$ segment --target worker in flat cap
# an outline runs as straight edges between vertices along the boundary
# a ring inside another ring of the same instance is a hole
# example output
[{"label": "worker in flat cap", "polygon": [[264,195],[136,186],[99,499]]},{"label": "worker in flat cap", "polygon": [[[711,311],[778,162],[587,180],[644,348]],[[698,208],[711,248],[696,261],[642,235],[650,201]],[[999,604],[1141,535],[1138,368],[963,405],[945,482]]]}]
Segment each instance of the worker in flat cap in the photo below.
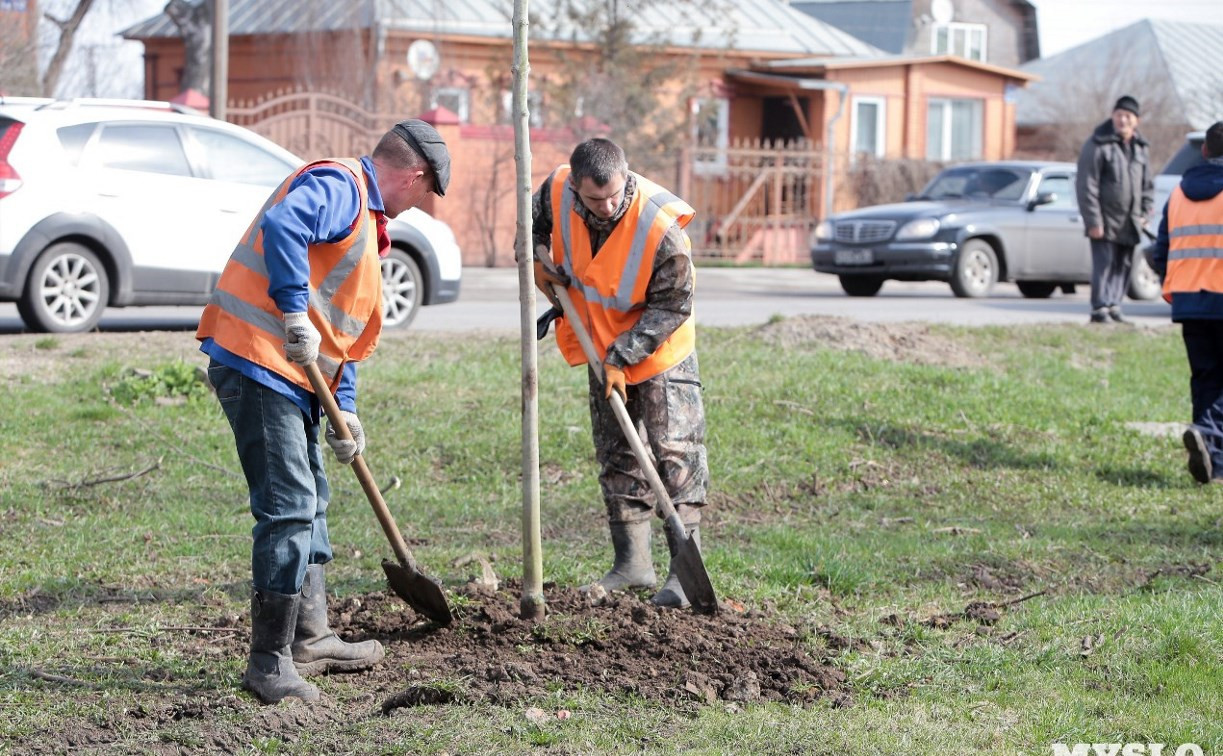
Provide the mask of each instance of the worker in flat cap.
[{"label": "worker in flat cap", "polygon": [[430,124],[412,118],[396,124],[381,139],[369,157],[320,159],[296,170],[278,186],[236,246],[203,313],[196,336],[209,359],[208,376],[232,430],[248,487],[253,529],[250,651],[242,682],[262,703],[276,703],[286,697],[315,701],[321,694],[302,676],[367,669],[383,658],[383,647],[375,640],[347,644],[328,625],[324,566],[333,559],[326,518],[330,494],[320,443],[320,404],[302,367],[317,364],[338,404],[351,438],[340,438],[329,425],[323,437],[341,464],[350,464],[366,445],[357,410],[357,363],[373,354],[381,331],[383,311],[380,259],[390,252],[386,221],[419,204],[430,191],[443,197],[450,178],[450,157],[443,139]]},{"label": "worker in flat cap", "polygon": [[1140,110],[1138,101],[1128,94],[1116,99],[1111,117],[1097,126],[1082,147],[1077,167],[1076,194],[1086,233],[1090,242],[1092,262],[1090,324],[1125,323],[1120,303],[1127,292],[1132,269],[1135,248],[1141,239],[1144,227],[1151,215],[1154,201],[1153,179],[1149,163],[1149,143],[1138,130]]}]

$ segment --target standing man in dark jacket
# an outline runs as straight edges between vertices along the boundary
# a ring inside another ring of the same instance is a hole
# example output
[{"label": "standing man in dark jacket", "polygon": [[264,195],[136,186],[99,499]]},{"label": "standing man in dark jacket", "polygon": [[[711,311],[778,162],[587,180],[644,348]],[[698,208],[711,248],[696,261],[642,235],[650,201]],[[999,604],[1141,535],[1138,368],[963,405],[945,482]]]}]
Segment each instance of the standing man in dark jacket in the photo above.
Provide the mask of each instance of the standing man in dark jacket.
[{"label": "standing man in dark jacket", "polygon": [[[533,224],[537,284],[551,297],[550,284],[565,286],[604,363],[588,366],[589,403],[595,448],[615,556],[613,567],[596,583],[608,592],[656,585],[650,543],[654,495],[608,403],[613,389],[622,395],[635,426],[645,428],[658,473],[690,537],[699,545],[699,525],[707,494],[709,475],[704,442],[705,424],[695,342],[693,303],[695,276],[685,227],[696,211],[670,191],[630,170],[623,150],[609,139],[594,138],[577,145],[568,164],[557,167],[533,197]],[[562,317],[557,326],[557,345],[570,365],[586,364],[587,358],[569,324]],[[689,602],[672,567],[662,588],[651,599],[656,606],[687,608]],[[669,528],[666,533],[672,558],[679,546]],[[555,274],[541,265],[550,252]]]},{"label": "standing man in dark jacket", "polygon": [[1191,371],[1192,424],[1182,436],[1189,454],[1188,470],[1199,483],[1223,480],[1223,121],[1218,121],[1207,130],[1201,153],[1207,162],[1187,170],[1168,201],[1151,254],[1152,266],[1163,278],[1163,297],[1172,304],[1172,321],[1180,322]]},{"label": "standing man in dark jacket", "polygon": [[1120,305],[1127,289],[1135,246],[1140,242],[1143,227],[1152,211],[1154,190],[1149,168],[1148,143],[1137,130],[1139,119],[1139,104],[1135,98],[1125,94],[1117,100],[1110,120],[1101,123],[1083,145],[1077,167],[1077,198],[1092,252],[1091,307],[1091,323],[1124,322]]}]

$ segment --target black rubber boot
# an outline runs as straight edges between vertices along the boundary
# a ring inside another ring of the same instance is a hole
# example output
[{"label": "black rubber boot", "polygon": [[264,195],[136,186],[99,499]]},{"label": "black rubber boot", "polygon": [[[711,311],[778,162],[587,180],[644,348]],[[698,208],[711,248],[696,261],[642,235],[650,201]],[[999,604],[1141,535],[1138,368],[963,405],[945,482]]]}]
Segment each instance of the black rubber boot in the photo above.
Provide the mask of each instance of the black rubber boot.
[{"label": "black rubber boot", "polygon": [[344,642],[329,627],[324,565],[311,564],[307,568],[301,595],[301,603],[296,622],[296,630],[291,648],[293,661],[299,674],[308,676],[334,672],[350,672],[371,668],[384,657],[384,649],[376,639],[355,643]]},{"label": "black rubber boot", "polygon": [[610,522],[611,538],[614,550],[614,563],[612,569],[597,582],[608,592],[627,589],[644,588],[653,588],[656,583],[656,576],[653,565],[650,542],[651,530],[651,521],[647,519],[636,522]]},{"label": "black rubber boot", "polygon": [[[666,534],[669,551],[672,556],[672,561],[668,575],[662,587],[651,599],[652,604],[660,607],[681,609],[690,607],[690,605],[674,569],[674,557],[678,550],[678,544],[669,526],[666,530]],[[694,541],[699,549],[700,543],[700,535],[699,524],[685,525],[687,536]]]},{"label": "black rubber boot", "polygon": [[293,640],[301,594],[287,595],[264,591],[253,591],[251,605],[251,642],[247,668],[242,679],[242,686],[253,693],[265,704],[274,704],[287,697],[295,697],[307,701],[317,701],[320,696],[317,687],[303,680],[294,666],[290,647]]}]

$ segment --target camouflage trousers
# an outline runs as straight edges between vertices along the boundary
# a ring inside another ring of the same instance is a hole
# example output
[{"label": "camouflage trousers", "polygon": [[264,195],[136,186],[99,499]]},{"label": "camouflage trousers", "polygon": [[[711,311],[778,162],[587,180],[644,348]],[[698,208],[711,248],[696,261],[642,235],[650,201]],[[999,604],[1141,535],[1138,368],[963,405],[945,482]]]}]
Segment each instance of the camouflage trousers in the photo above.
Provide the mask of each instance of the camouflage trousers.
[{"label": "camouflage trousers", "polygon": [[[627,386],[626,408],[638,432],[647,438],[646,448],[652,453],[659,476],[682,520],[688,525],[698,525],[707,494],[709,477],[706,449],[704,443],[705,423],[697,358],[694,353],[679,364],[662,374],[641,383]],[[647,521],[655,507],[655,497],[604,393],[600,377],[589,369],[591,421],[596,457],[601,469],[599,479],[610,523]]]}]

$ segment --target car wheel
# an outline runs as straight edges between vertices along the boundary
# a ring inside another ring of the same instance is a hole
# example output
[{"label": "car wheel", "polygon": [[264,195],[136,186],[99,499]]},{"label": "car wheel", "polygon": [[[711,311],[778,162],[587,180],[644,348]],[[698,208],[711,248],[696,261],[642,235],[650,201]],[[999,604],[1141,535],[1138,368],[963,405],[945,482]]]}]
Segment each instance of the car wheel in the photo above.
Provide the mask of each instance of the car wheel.
[{"label": "car wheel", "polygon": [[383,286],[383,328],[405,328],[412,322],[420,307],[424,292],[423,278],[419,267],[409,254],[398,248],[392,247],[387,257],[381,261],[381,271]]},{"label": "car wheel", "polygon": [[1053,282],[1037,281],[1018,281],[1016,285],[1021,294],[1026,298],[1041,299],[1049,298],[1059,285]]},{"label": "car wheel", "polygon": [[868,297],[876,295],[880,290],[884,282],[884,278],[880,276],[866,275],[840,275],[839,280],[841,287],[847,295],[857,297]]},{"label": "car wheel", "polygon": [[964,243],[957,258],[950,283],[956,297],[976,298],[989,296],[998,277],[998,264],[995,252],[990,244],[980,239],[971,239]]},{"label": "car wheel", "polygon": [[27,278],[25,289],[18,303],[18,310],[25,324],[35,332],[70,333],[89,331],[96,326],[108,301],[109,283],[105,269],[96,255],[82,244],[62,242],[47,247],[36,259]]},{"label": "car wheel", "polygon": [[1162,292],[1162,282],[1156,272],[1149,266],[1143,254],[1140,252],[1135,254],[1133,261],[1127,295],[1131,300],[1152,300],[1160,296]]}]

